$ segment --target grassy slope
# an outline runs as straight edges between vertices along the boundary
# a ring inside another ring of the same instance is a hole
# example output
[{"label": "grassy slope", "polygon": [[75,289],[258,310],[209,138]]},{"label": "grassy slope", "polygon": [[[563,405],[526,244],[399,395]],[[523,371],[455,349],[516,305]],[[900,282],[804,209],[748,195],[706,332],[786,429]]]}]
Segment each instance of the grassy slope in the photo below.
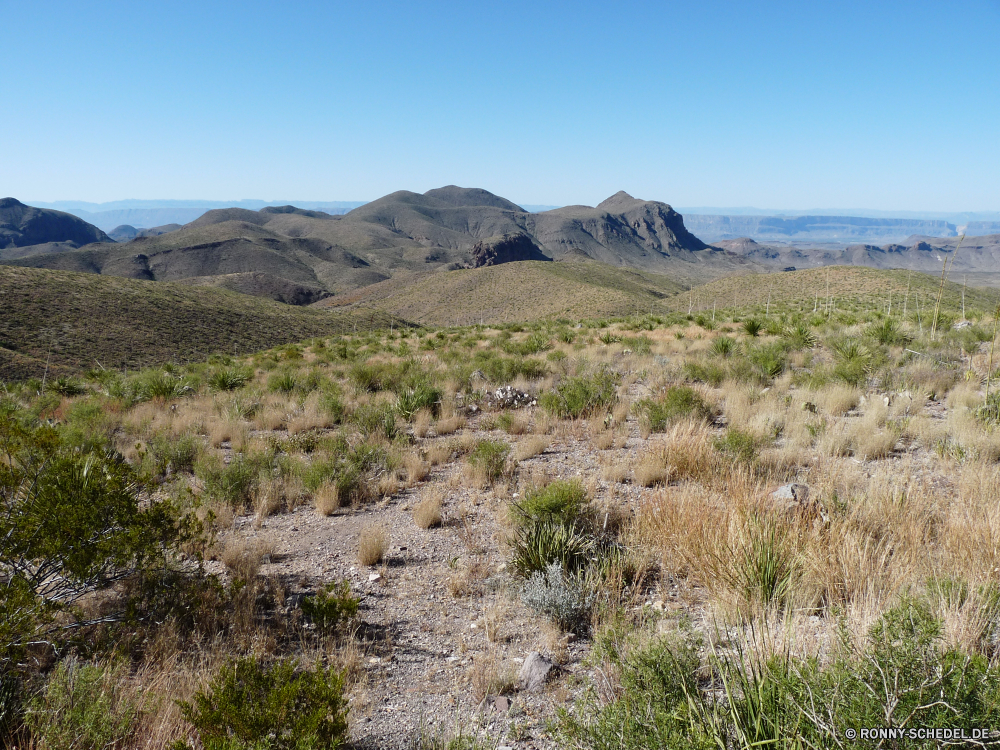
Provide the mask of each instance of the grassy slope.
[{"label": "grassy slope", "polygon": [[522,321],[553,317],[592,318],[662,308],[664,298],[683,290],[685,286],[666,276],[588,262],[556,262],[526,261],[482,268],[433,273],[393,279],[347,294],[321,301],[315,306],[327,308],[363,305],[395,314],[412,321],[428,324]]},{"label": "grassy slope", "polygon": [[199,288],[163,282],[148,282],[78,273],[0,266],[0,380],[42,375],[47,358],[51,356],[49,371],[57,374],[96,366],[133,368],[171,361],[181,362],[202,359],[214,352],[248,352],[319,335],[330,335],[358,328],[388,326],[389,316],[371,311],[325,311],[287,306],[267,300],[211,288]]},{"label": "grassy slope", "polygon": [[[772,305],[794,305],[812,310],[814,306],[823,309],[829,294],[835,309],[848,307],[864,309],[885,307],[892,291],[893,310],[902,311],[905,295],[909,287],[908,312],[914,313],[918,298],[921,311],[927,310],[932,313],[940,285],[940,276],[902,270],[882,270],[864,267],[839,266],[782,273],[744,275],[723,278],[695,288],[671,299],[667,304],[672,309],[686,312],[689,306],[696,310],[711,310],[714,304],[721,308],[741,308],[765,306],[770,295]],[[998,300],[995,292],[968,287],[965,294],[967,311],[992,311]],[[961,310],[962,284],[948,281],[942,299],[942,307],[953,312]]]}]

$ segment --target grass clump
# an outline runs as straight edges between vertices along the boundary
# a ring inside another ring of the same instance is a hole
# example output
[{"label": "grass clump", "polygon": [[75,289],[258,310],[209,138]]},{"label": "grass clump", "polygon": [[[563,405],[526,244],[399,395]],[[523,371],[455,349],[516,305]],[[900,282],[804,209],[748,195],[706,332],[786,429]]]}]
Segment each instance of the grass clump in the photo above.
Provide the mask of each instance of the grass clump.
[{"label": "grass clump", "polygon": [[617,386],[620,379],[617,374],[605,369],[591,375],[569,378],[558,385],[554,390],[542,395],[538,402],[544,409],[562,418],[578,419],[589,416],[597,411],[610,409],[617,402]]},{"label": "grass clump", "polygon": [[746,464],[754,464],[757,460],[759,452],[759,441],[755,436],[748,432],[735,428],[728,428],[723,436],[716,439],[713,444],[717,451],[738,462]]},{"label": "grass clump", "polygon": [[685,386],[672,386],[657,400],[646,399],[637,403],[636,410],[639,414],[641,423],[646,433],[662,432],[671,424],[683,418],[690,417],[707,420],[713,416],[713,411],[709,404],[692,388]]},{"label": "grass clump", "polygon": [[343,580],[338,583],[332,582],[319,589],[315,595],[305,597],[302,601],[302,613],[323,632],[329,633],[335,631],[340,624],[354,617],[357,613],[359,600],[352,595],[348,581]]},{"label": "grass clump", "polygon": [[358,560],[363,566],[371,567],[383,561],[388,545],[388,535],[384,527],[380,525],[368,525],[360,532],[358,544]]},{"label": "grass clump", "polygon": [[532,519],[518,528],[511,543],[512,565],[517,574],[526,578],[537,572],[546,570],[551,564],[556,563],[563,571],[575,573],[586,566],[595,549],[594,539],[577,528],[574,524],[557,521],[540,519]]},{"label": "grass clump", "polygon": [[[191,702],[180,704],[183,715],[194,727],[205,750],[293,750],[338,748],[347,740],[347,708],[342,675],[332,668],[317,667],[314,671],[300,669],[297,660],[285,659],[269,664],[251,656],[231,662],[219,670],[206,690],[197,692]],[[173,750],[181,750],[192,746],[178,742]]]},{"label": "grass clump", "polygon": [[248,367],[236,366],[219,369],[213,372],[209,377],[207,382],[211,389],[217,391],[234,391],[242,388],[253,378],[253,370]]},{"label": "grass clump", "polygon": [[468,463],[475,471],[481,474],[481,478],[487,483],[491,483],[503,476],[507,467],[507,462],[511,449],[510,445],[502,440],[485,439],[477,442],[467,456]]},{"label": "grass clump", "polygon": [[440,526],[442,522],[442,500],[439,494],[431,494],[415,505],[413,511],[413,517],[415,522],[418,527],[425,530],[433,527]]}]

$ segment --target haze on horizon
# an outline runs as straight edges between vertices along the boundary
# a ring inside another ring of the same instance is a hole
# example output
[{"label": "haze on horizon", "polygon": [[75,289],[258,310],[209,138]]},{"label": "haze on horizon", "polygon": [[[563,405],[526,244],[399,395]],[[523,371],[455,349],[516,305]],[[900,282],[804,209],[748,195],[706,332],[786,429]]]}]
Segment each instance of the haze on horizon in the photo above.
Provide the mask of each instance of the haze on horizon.
[{"label": "haze on horizon", "polygon": [[114,1],[90,9],[71,2],[7,5],[6,58],[16,64],[20,81],[0,123],[0,135],[8,145],[0,167],[0,192],[29,202],[183,198],[218,200],[297,195],[315,201],[362,201],[404,188],[418,192],[448,184],[482,187],[522,204],[596,204],[618,190],[680,206],[775,206],[785,210],[853,206],[882,211],[976,212],[1000,210],[1000,143],[995,134],[1000,115],[1000,4],[995,0],[963,0],[958,3],[809,4],[639,3],[514,3],[493,7],[390,3],[347,6],[305,1],[288,11],[254,0],[238,7],[215,1],[158,7]]}]

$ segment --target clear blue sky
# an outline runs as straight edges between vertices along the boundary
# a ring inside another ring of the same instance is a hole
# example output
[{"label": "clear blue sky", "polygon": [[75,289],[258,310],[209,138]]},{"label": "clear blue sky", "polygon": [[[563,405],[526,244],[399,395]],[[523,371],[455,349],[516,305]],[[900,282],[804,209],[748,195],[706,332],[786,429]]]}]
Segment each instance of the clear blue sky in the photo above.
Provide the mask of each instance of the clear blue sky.
[{"label": "clear blue sky", "polygon": [[1000,210],[1000,0],[823,2],[357,2],[65,2],[0,0],[4,111],[0,121],[0,194],[38,201],[143,198],[369,200],[399,188],[420,191],[450,183],[482,187],[524,204],[596,203],[618,190],[683,206],[850,207],[941,211]]}]

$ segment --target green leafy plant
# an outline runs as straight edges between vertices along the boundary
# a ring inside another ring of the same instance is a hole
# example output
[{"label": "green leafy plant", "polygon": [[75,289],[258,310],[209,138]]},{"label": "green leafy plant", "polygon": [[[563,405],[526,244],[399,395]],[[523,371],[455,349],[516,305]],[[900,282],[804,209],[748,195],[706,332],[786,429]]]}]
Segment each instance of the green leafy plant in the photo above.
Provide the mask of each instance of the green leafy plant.
[{"label": "green leafy plant", "polygon": [[507,460],[511,449],[509,444],[501,440],[484,439],[477,442],[474,448],[468,453],[467,460],[472,466],[482,471],[488,481],[494,481],[502,476],[506,469]]},{"label": "green leafy plant", "polygon": [[596,547],[593,538],[578,530],[574,524],[551,520],[532,519],[518,527],[511,544],[513,569],[522,577],[528,577],[534,572],[546,570],[554,561],[566,572],[574,573],[586,566]]},{"label": "green leafy plant", "polygon": [[543,487],[526,491],[522,500],[515,505],[516,516],[524,521],[537,520],[550,520],[564,522],[574,522],[582,512],[587,501],[587,492],[578,480],[558,480]]},{"label": "green leafy plant", "polygon": [[710,419],[713,413],[712,409],[698,393],[688,386],[672,386],[667,389],[658,400],[646,399],[637,403],[635,408],[645,429],[651,432],[663,432],[669,424],[686,417],[692,417],[700,419]]},{"label": "green leafy plant", "polygon": [[303,614],[323,632],[334,632],[338,626],[356,615],[358,608],[358,599],[351,594],[349,581],[343,580],[338,583],[331,582],[317,591],[316,595],[305,597],[302,601]]},{"label": "green leafy plant", "polygon": [[218,672],[206,690],[198,690],[191,702],[180,703],[182,714],[195,728],[205,750],[326,750],[343,746],[347,739],[347,704],[343,694],[343,678],[336,670],[319,666],[313,671],[300,669],[297,660],[282,660],[269,664],[248,656],[229,663]]},{"label": "green leafy plant", "polygon": [[218,391],[233,391],[244,387],[253,377],[253,373],[252,369],[248,367],[237,366],[224,368],[217,370],[210,375],[208,379],[208,384],[211,389]]},{"label": "green leafy plant", "polygon": [[609,370],[602,370],[592,375],[570,378],[557,385],[553,391],[543,394],[539,401],[541,406],[548,411],[564,418],[580,419],[602,409],[607,410],[617,401],[617,387],[620,377]]}]

